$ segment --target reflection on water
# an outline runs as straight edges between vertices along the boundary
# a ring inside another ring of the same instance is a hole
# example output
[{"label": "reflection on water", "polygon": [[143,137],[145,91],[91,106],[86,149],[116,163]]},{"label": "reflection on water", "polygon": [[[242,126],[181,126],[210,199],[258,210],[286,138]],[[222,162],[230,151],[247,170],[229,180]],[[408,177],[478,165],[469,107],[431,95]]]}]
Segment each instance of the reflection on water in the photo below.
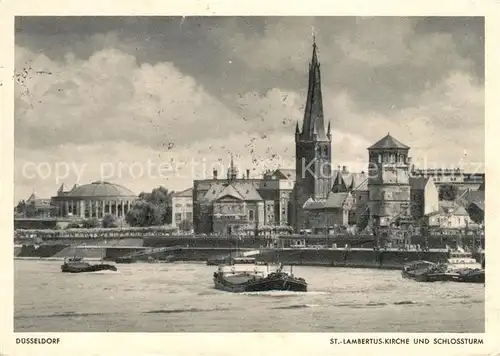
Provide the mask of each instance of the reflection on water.
[{"label": "reflection on water", "polygon": [[85,274],[65,274],[60,272],[60,261],[35,261],[17,260],[15,264],[15,331],[128,332],[167,332],[172,331],[239,332],[324,332],[484,332],[484,288],[482,284],[440,283],[419,283],[402,278],[398,271],[312,267],[294,267],[294,274],[307,279],[309,292],[258,292],[235,294],[213,290],[212,276],[215,267],[198,264],[140,264],[118,265],[118,272],[107,271]]}]

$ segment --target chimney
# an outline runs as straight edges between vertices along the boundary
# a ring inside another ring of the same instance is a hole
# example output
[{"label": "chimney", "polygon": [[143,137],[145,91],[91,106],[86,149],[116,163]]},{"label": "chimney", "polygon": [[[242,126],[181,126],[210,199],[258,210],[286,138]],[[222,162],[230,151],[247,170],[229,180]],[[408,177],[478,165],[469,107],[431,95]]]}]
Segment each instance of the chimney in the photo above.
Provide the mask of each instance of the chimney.
[{"label": "chimney", "polygon": [[343,173],[347,173],[348,172],[347,167],[348,166],[342,166],[342,171]]},{"label": "chimney", "polygon": [[250,169],[246,169],[246,179],[249,179],[250,173]]},{"label": "chimney", "polygon": [[213,172],[213,179],[217,179],[218,172],[216,172],[218,171],[214,169]]}]

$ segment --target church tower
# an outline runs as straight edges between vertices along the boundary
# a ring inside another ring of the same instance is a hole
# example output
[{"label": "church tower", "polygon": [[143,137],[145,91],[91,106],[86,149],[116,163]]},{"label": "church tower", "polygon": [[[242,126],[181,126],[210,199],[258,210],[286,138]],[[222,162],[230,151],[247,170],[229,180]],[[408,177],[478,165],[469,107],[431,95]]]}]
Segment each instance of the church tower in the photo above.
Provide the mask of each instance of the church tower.
[{"label": "church tower", "polygon": [[296,181],[294,191],[294,226],[297,231],[307,227],[306,216],[302,207],[306,201],[310,198],[317,201],[326,199],[331,188],[331,141],[330,124],[325,128],[323,109],[321,84],[320,65],[317,54],[317,47],[314,39],[313,44],[312,59],[309,65],[309,78],[307,98],[301,131],[297,122],[295,135],[296,159]]}]

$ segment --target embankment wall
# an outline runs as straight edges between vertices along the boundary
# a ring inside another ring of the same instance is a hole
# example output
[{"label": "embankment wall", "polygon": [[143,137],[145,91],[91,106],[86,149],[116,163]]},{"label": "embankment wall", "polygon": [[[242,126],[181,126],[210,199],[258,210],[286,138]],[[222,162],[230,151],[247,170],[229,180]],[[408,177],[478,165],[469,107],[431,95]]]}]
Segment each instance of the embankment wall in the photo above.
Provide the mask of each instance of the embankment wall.
[{"label": "embankment wall", "polygon": [[[373,268],[388,269],[400,269],[406,262],[422,259],[435,262],[445,262],[448,256],[448,252],[432,251],[426,252],[418,251],[377,251],[366,249],[353,249],[349,250],[337,249],[303,249],[264,249],[256,257],[259,261],[271,263],[279,262],[288,265]],[[144,247],[131,248],[98,246],[87,247],[83,246],[53,245],[44,245],[38,246],[27,245],[15,247],[15,256],[21,258],[25,257],[32,258],[58,258],[71,257],[76,255],[88,258],[99,258],[103,257],[107,260],[112,260],[130,253],[144,249]],[[165,252],[165,255],[171,256],[173,261],[204,261],[213,258],[231,254],[235,249],[229,248],[214,248],[184,247],[179,250]]]},{"label": "embankment wall", "polygon": [[391,269],[401,269],[405,263],[421,259],[433,262],[445,262],[448,256],[448,252],[434,251],[425,252],[419,251],[379,251],[364,249],[353,249],[349,250],[331,249],[268,249],[261,252],[257,259],[263,262],[273,263],[280,262],[286,265],[292,264],[295,265],[318,266],[345,267],[372,268]]}]

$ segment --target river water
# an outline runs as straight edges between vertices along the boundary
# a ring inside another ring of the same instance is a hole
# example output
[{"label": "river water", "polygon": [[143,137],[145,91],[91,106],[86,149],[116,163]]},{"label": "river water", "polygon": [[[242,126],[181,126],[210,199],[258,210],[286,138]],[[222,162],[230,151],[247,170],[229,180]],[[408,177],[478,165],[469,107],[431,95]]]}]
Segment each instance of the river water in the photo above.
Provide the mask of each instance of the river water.
[{"label": "river water", "polygon": [[307,280],[309,293],[283,292],[264,292],[235,294],[213,290],[212,276],[216,267],[199,264],[139,264],[117,265],[118,273],[109,271],[83,274],[68,274],[60,272],[60,261],[15,260],[15,293],[14,328],[15,332],[182,332],[381,332],[484,332],[484,305],[485,293],[483,284],[439,283],[419,283],[402,278],[399,271],[318,267],[294,267],[294,274]]}]

